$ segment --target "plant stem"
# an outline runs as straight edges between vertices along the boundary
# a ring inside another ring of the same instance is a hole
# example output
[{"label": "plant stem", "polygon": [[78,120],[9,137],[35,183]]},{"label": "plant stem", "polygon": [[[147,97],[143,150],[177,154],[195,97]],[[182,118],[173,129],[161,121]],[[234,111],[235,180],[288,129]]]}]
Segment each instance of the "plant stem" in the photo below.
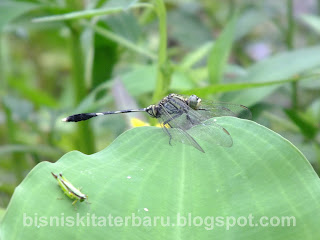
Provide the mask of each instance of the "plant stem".
[{"label": "plant stem", "polygon": [[294,48],[293,44],[294,36],[295,25],[294,24],[293,7],[293,0],[287,0],[287,22],[288,26],[286,40],[287,47],[289,50]]},{"label": "plant stem", "polygon": [[[17,186],[23,179],[23,169],[24,171],[23,165],[25,164],[26,158],[25,154],[14,152],[12,155],[12,165],[15,173],[16,181]],[[16,144],[17,142],[16,133],[17,127],[16,129],[15,124],[12,118],[12,113],[9,107],[6,106],[6,104],[3,104],[4,111],[6,115],[6,120],[8,132],[8,142],[12,144]]]},{"label": "plant stem", "polygon": [[[286,42],[288,50],[292,50],[294,47],[294,36],[295,26],[293,12],[293,0],[287,0],[287,23],[288,25],[286,38]],[[298,103],[298,81],[291,83],[292,89],[292,107],[293,109],[297,109],[299,104]]]},{"label": "plant stem", "polygon": [[227,22],[233,17],[235,13],[235,9],[236,5],[234,0],[229,0],[228,3],[228,15]]},{"label": "plant stem", "polygon": [[[70,26],[71,34],[71,53],[72,63],[73,85],[75,100],[76,104],[80,103],[82,99],[86,96],[86,88],[84,72],[84,61],[81,44],[80,37],[80,30]],[[84,122],[77,125],[78,129],[78,136],[76,140],[76,144],[78,148],[85,153],[89,154],[95,152],[95,143],[92,131],[88,122]]]},{"label": "plant stem", "polygon": [[160,39],[158,53],[157,73],[156,88],[153,97],[153,102],[155,102],[162,98],[164,94],[166,94],[168,90],[168,88],[170,84],[171,72],[170,65],[168,64],[167,53],[167,33],[166,12],[165,5],[163,1],[161,0],[154,0],[154,8],[158,17],[159,23],[159,31]]}]

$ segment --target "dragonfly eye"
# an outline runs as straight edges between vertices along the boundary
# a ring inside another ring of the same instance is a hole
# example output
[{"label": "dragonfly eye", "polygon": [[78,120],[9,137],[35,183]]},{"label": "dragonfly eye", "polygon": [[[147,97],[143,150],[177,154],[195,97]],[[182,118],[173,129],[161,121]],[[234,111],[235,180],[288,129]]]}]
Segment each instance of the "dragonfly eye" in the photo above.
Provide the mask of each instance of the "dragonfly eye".
[{"label": "dragonfly eye", "polygon": [[157,116],[157,110],[155,106],[156,105],[153,105],[149,106],[146,110],[146,112],[152,117],[156,118]]},{"label": "dragonfly eye", "polygon": [[201,99],[195,95],[191,95],[188,99],[187,101],[189,106],[193,109],[195,109],[195,110],[199,108],[201,101]]}]

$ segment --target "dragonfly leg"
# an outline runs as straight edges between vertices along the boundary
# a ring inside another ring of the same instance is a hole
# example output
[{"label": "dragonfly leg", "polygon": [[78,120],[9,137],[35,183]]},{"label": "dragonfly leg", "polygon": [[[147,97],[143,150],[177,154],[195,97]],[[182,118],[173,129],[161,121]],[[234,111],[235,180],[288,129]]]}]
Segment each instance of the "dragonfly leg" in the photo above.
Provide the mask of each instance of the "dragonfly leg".
[{"label": "dragonfly leg", "polygon": [[[171,142],[172,138],[172,136],[168,130],[164,125],[163,127],[164,129],[169,136],[169,145],[171,145],[172,146]],[[165,123],[167,124],[172,128],[170,124],[169,123]]]},{"label": "dragonfly leg", "polygon": [[210,111],[209,109],[202,108],[198,108],[197,110]]},{"label": "dragonfly leg", "polygon": [[186,119],[193,125],[197,124],[190,118],[189,114],[186,114]]}]

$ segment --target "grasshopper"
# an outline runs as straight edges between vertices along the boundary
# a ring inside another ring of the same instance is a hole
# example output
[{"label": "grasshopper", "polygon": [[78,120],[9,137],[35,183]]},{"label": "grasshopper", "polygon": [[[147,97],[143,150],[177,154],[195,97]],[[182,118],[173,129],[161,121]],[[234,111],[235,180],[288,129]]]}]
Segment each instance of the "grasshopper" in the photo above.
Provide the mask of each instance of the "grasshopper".
[{"label": "grasshopper", "polygon": [[58,182],[58,184],[66,195],[71,199],[74,200],[72,204],[73,205],[75,205],[77,201],[84,202],[82,201],[88,200],[88,196],[84,194],[78,189],[71,184],[65,177],[63,177],[62,173],[60,173],[57,175],[51,172],[51,173],[53,176]]}]

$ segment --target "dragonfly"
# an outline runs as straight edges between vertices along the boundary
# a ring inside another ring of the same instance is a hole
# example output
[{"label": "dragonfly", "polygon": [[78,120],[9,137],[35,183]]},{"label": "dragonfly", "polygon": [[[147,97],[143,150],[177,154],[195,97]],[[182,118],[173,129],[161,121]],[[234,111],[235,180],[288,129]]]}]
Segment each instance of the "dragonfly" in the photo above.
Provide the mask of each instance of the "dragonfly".
[{"label": "dragonfly", "polygon": [[172,141],[179,142],[192,146],[204,153],[205,152],[196,140],[197,138],[212,142],[223,147],[230,147],[234,144],[232,138],[229,132],[223,127],[216,122],[216,117],[225,116],[239,117],[245,119],[252,119],[251,111],[245,106],[236,104],[220,102],[214,102],[202,99],[195,95],[187,96],[171,93],[156,104],[153,104],[145,108],[137,109],[133,109],[92,113],[83,113],[72,115],[61,120],[67,122],[75,122],[87,120],[94,117],[106,115],[139,112],[145,112],[150,116],[157,119],[162,127],[169,137],[169,144],[172,145]]}]

